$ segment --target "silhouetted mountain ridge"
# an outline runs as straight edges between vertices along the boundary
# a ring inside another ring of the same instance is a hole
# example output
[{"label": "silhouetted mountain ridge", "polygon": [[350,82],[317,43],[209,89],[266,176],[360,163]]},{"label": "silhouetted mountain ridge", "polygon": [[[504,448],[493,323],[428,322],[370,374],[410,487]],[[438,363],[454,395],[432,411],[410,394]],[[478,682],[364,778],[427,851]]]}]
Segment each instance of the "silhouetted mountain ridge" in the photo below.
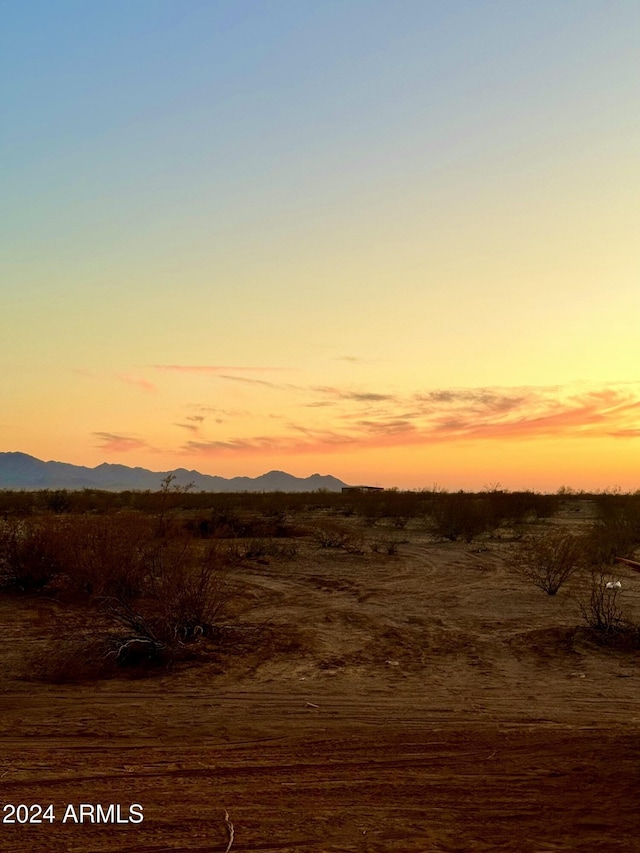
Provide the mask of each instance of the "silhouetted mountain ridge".
[{"label": "silhouetted mountain ridge", "polygon": [[141,467],[131,467],[119,464],[103,463],[93,468],[54,461],[45,462],[22,452],[0,452],[0,489],[75,489],[90,488],[111,491],[136,490],[157,490],[169,474],[175,475],[175,485],[184,486],[192,483],[196,491],[236,492],[241,491],[263,492],[274,491],[307,492],[320,490],[339,491],[346,484],[331,475],[314,474],[306,478],[299,478],[282,471],[274,470],[255,478],[243,476],[230,478],[203,474],[197,471],[181,468],[157,473]]}]

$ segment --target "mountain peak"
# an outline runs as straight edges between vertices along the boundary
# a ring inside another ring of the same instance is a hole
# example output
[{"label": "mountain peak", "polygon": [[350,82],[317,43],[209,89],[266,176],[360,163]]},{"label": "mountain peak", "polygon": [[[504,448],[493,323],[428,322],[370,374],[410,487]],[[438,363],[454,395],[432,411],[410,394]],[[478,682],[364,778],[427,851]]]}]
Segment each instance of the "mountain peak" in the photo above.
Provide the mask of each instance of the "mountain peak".
[{"label": "mountain peak", "polygon": [[103,463],[93,468],[52,461],[45,462],[22,452],[0,452],[0,489],[76,489],[91,488],[112,491],[137,490],[159,490],[169,473],[175,475],[178,486],[192,482],[196,490],[218,492],[251,491],[264,492],[275,491],[308,492],[313,482],[312,490],[339,491],[346,484],[331,475],[323,476],[316,474],[306,478],[300,478],[279,470],[273,470],[256,478],[244,477],[227,478],[203,474],[197,471],[178,468],[172,471],[156,472],[139,467],[133,468],[121,464]]}]

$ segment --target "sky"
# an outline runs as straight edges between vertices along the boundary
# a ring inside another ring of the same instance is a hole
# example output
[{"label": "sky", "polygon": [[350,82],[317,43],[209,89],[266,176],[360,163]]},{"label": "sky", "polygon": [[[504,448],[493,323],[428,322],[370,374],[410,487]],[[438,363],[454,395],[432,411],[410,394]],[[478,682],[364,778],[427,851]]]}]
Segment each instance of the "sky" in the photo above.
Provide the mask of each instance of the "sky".
[{"label": "sky", "polygon": [[110,462],[165,471],[180,467],[228,477],[284,470],[299,476],[330,473],[346,482],[409,488],[481,489],[640,488],[640,4],[633,0],[130,0],[0,0],[0,94],[4,119],[0,142],[0,449],[89,466]]}]

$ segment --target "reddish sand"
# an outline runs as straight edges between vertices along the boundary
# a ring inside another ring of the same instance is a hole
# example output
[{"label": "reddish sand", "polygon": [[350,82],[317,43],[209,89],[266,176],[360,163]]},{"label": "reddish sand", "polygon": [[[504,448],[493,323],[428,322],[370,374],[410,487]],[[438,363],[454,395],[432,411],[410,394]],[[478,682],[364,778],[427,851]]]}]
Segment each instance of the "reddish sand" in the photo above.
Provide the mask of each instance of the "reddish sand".
[{"label": "reddish sand", "polygon": [[[52,631],[60,634],[70,617],[67,606],[43,599],[3,597],[0,602],[3,679],[0,688],[0,780],[3,804],[54,804],[54,823],[0,826],[0,849],[9,853],[36,851],[80,853],[190,851],[278,851],[282,853],[476,851],[608,851],[640,851],[640,672],[638,653],[600,647],[579,630],[579,578],[549,598],[519,574],[505,542],[433,544],[423,533],[407,529],[397,556],[322,550],[305,541],[295,561],[267,561],[235,570],[230,582],[238,593],[226,615],[232,629],[221,651],[203,662],[178,666],[168,673],[142,678],[123,676],[83,684],[57,685],[33,680],[24,661],[47,655]],[[134,802],[144,808],[143,823],[63,823],[67,804],[120,804],[123,820]],[[621,566],[622,602],[630,616],[640,616],[640,576]]]}]

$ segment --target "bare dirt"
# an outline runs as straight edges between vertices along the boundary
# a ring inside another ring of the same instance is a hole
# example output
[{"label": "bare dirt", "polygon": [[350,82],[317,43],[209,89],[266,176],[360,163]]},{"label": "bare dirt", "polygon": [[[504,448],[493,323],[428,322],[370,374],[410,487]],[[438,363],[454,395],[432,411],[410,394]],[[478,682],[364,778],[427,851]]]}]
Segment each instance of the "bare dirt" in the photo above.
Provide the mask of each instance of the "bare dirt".
[{"label": "bare dirt", "polygon": [[[424,853],[428,851],[640,851],[640,659],[637,652],[597,645],[579,626],[580,581],[575,579],[550,598],[519,574],[505,542],[439,544],[408,527],[396,556],[321,549],[306,540],[294,561],[268,559],[235,569],[229,582],[236,592],[226,616],[230,627],[221,649],[203,660],[139,679],[127,675],[79,684],[51,684],[36,680],[25,662],[48,654],[51,632],[61,632],[70,615],[66,605],[45,599],[0,598],[0,666],[0,785],[2,804],[54,804],[54,823],[0,825],[0,850],[73,853],[209,851]],[[127,820],[132,802],[144,806],[143,823],[62,822],[68,804],[121,804],[121,820]],[[640,576],[621,567],[622,603],[630,616],[640,616]]]}]

